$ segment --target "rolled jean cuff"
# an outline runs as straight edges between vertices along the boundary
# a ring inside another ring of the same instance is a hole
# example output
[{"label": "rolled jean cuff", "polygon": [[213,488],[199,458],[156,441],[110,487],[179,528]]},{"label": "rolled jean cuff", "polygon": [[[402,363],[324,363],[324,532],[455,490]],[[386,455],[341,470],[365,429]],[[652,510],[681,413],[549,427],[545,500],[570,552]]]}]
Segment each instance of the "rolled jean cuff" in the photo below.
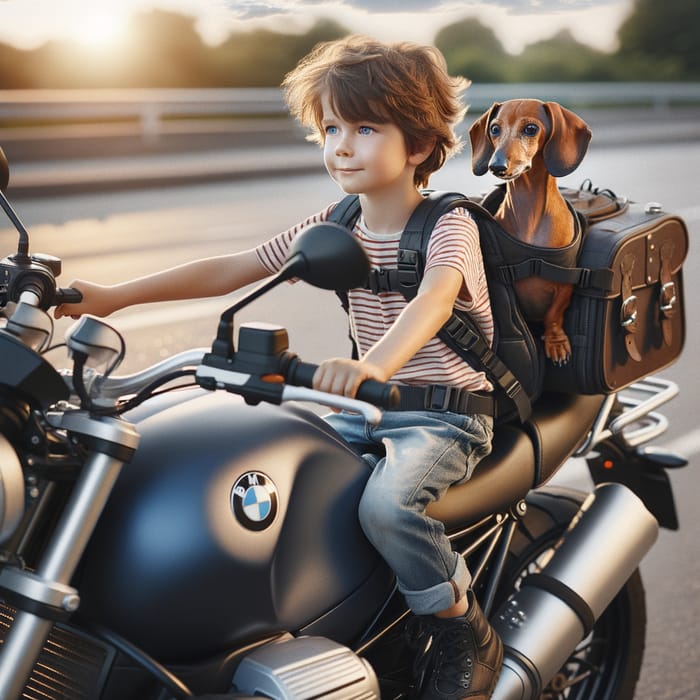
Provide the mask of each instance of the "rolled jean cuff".
[{"label": "rolled jean cuff", "polygon": [[455,569],[451,579],[426,589],[418,591],[407,590],[398,582],[399,589],[413,613],[417,615],[426,615],[436,613],[451,607],[465,594],[471,582],[471,577],[463,557],[455,554],[456,562]]}]

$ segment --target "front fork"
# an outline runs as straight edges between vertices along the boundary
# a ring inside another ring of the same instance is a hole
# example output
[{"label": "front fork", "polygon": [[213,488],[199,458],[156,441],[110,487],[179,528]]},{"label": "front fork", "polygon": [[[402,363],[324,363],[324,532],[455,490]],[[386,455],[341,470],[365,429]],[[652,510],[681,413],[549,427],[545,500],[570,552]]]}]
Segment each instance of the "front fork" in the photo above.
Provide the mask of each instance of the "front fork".
[{"label": "front fork", "polygon": [[78,607],[80,602],[78,591],[70,585],[76,569],[124,463],[130,460],[138,446],[139,436],[133,425],[120,419],[93,416],[82,410],[48,415],[53,426],[78,437],[90,451],[58,523],[33,573],[15,566],[5,566],[0,573],[0,593],[17,611],[0,651],[0,698],[11,700],[20,697],[54,622],[67,619]]}]

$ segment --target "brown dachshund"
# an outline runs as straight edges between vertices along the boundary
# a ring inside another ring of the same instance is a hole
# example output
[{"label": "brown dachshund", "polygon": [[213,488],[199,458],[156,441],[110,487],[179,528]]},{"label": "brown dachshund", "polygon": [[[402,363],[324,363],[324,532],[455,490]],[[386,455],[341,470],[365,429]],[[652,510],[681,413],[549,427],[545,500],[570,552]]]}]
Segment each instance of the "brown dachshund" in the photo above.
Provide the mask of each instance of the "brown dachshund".
[{"label": "brown dachshund", "polygon": [[[533,99],[517,99],[495,104],[471,126],[469,133],[472,149],[472,170],[478,176],[489,171],[506,182],[505,197],[494,215],[502,227],[516,239],[537,246],[551,248],[565,247],[573,241],[576,229],[575,219],[558,189],[555,178],[568,175],[579,165],[587,150],[591,133],[586,123],[574,113],[553,102],[543,102]],[[544,346],[547,357],[559,364],[569,362],[571,345],[563,329],[563,316],[570,303],[573,286],[533,276],[515,281],[515,290],[528,320],[544,322]]]}]

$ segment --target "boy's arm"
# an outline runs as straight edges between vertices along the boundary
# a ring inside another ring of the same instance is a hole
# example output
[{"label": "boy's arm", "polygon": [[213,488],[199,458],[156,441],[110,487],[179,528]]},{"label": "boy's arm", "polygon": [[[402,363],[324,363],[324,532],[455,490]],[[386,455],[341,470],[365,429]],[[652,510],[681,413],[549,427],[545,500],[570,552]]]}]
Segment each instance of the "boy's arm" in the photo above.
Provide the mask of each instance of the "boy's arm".
[{"label": "boy's arm", "polygon": [[63,316],[77,316],[88,313],[98,316],[106,316],[121,308],[142,303],[189,299],[227,294],[270,274],[258,259],[253,249],[243,252],[193,261],[167,270],[115,285],[105,286],[81,280],[72,281],[70,285],[83,293],[83,301],[77,304],[62,304],[55,309],[54,314],[57,319]]},{"label": "boy's arm", "polygon": [[360,361],[338,358],[323,362],[314,376],[314,388],[354,397],[361,382],[369,378],[381,381],[387,381],[417,353],[439,330],[449,318],[463,283],[463,277],[456,269],[446,266],[435,266],[426,271],[417,295],[404,309],[388,332],[372,347]]}]

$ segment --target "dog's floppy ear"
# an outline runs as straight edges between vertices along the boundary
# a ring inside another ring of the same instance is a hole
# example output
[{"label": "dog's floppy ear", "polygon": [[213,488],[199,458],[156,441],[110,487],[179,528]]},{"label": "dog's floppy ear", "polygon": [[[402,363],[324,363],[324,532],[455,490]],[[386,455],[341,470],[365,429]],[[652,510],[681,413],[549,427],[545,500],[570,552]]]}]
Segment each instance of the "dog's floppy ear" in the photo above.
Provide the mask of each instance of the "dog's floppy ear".
[{"label": "dog's floppy ear", "polygon": [[488,132],[488,127],[500,107],[500,103],[493,103],[489,110],[482,115],[478,120],[473,123],[469,130],[469,134],[472,151],[472,169],[474,174],[478,176],[484,175],[488,169],[488,164],[492,156],[494,151]]},{"label": "dog's floppy ear", "polygon": [[577,168],[585,155],[591,138],[591,132],[588,126],[579,116],[555,102],[545,102],[544,107],[550,120],[551,128],[549,136],[543,148],[543,156],[545,165],[549,173],[555,177],[561,177],[569,174]]}]

